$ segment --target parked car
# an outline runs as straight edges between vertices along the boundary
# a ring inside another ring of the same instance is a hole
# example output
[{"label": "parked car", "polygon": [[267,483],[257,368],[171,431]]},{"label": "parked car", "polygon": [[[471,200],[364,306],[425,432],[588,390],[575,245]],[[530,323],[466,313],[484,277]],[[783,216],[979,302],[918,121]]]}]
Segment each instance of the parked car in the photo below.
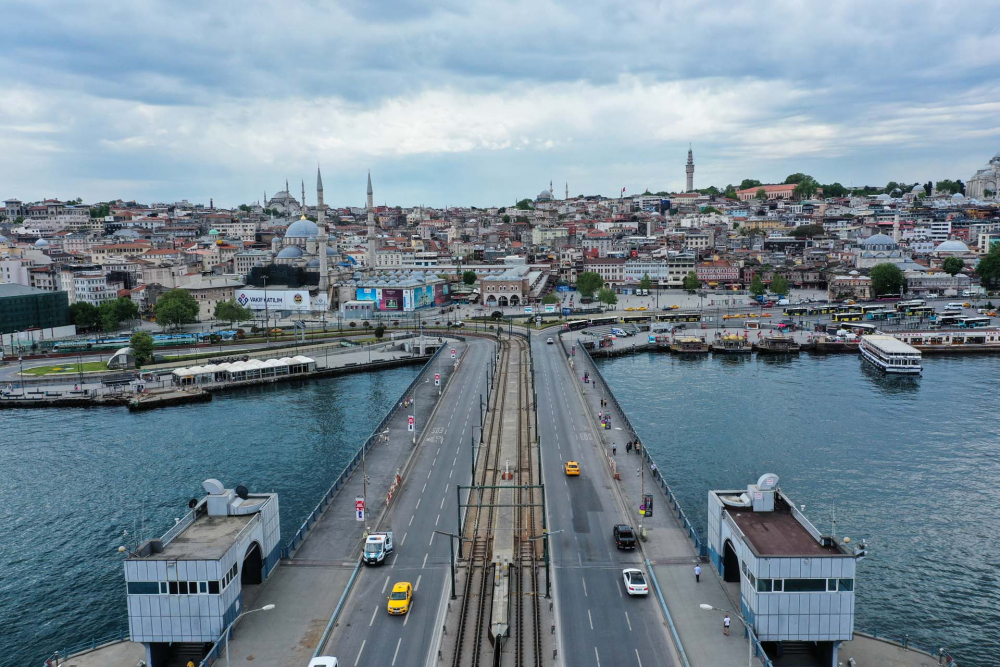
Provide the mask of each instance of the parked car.
[{"label": "parked car", "polygon": [[613,532],[613,537],[618,549],[633,549],[637,546],[635,535],[631,526],[624,524],[614,525]]},{"label": "parked car", "polygon": [[622,573],[626,591],[630,596],[645,596],[649,594],[648,585],[645,578],[644,573],[640,570],[633,568],[626,568]]}]

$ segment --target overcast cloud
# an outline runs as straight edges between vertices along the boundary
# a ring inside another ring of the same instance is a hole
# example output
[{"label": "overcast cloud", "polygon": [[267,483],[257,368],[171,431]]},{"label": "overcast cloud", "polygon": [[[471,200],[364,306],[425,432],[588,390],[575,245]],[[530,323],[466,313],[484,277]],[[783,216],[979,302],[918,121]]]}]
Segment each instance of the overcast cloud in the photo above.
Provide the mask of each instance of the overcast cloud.
[{"label": "overcast cloud", "polygon": [[252,202],[305,177],[310,204],[317,162],[322,163],[328,204],[362,205],[366,170],[371,168],[378,203],[489,206],[535,195],[553,180],[560,196],[568,180],[572,195],[683,188],[687,145],[695,150],[695,187],[724,186],[748,177],[779,182],[789,173],[803,171],[825,182],[852,184],[967,178],[1000,148],[1000,4],[952,2],[623,2],[483,1],[206,2],[2,0],[3,47],[0,55],[0,197],[177,200],[233,205]]}]

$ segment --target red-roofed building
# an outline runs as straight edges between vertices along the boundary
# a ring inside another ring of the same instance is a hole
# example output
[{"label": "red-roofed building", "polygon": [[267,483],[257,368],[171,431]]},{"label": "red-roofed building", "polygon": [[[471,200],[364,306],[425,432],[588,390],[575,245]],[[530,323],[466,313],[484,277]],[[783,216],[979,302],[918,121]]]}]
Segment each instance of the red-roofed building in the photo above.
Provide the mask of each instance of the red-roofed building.
[{"label": "red-roofed building", "polygon": [[795,188],[796,184],[781,184],[779,185],[764,185],[737,191],[738,198],[743,201],[747,201],[755,198],[759,190],[763,189],[767,195],[767,199],[789,199],[793,198]]}]

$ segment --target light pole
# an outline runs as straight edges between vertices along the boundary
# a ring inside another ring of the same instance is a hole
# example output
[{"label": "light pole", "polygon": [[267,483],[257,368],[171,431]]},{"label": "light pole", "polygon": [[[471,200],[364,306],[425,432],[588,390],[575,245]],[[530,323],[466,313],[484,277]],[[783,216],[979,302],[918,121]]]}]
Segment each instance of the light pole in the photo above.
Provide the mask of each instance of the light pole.
[{"label": "light pole", "polygon": [[[748,650],[748,659],[747,666],[752,667],[753,650],[752,639],[753,638],[751,630],[748,623],[740,613],[734,614],[741,620],[747,632]],[[735,613],[723,608],[718,608],[706,603],[702,603],[698,606],[703,610],[708,611],[720,611],[729,614]]]},{"label": "light pole", "polygon": [[554,531],[546,531],[541,535],[532,537],[527,539],[528,542],[539,540],[545,540],[544,545],[544,563],[546,571],[546,598],[551,598],[550,585],[551,578],[550,573],[550,557],[548,539],[551,535],[562,532],[564,531],[561,529]]},{"label": "light pole", "polygon": [[461,545],[461,541],[472,541],[470,540],[449,532],[439,530],[435,530],[432,532],[444,535],[449,537],[450,555],[451,592],[450,596],[452,600],[456,599],[455,570],[454,540],[458,539]]},{"label": "light pole", "polygon": [[[414,445],[416,444],[417,434],[416,413],[417,415],[416,406],[416,402],[417,390],[418,386],[414,387],[412,399],[413,403],[413,409],[414,425],[412,441]],[[429,378],[422,384],[426,384],[430,382]]]},{"label": "light pole", "polygon": [[471,461],[470,465],[471,473],[471,478],[473,485],[475,482],[475,474],[476,456],[477,446],[474,431],[478,428],[480,432],[480,446],[482,443],[483,430],[481,425],[473,425],[473,432],[470,436],[471,440]]},{"label": "light pole", "polygon": [[239,619],[248,614],[260,611],[269,611],[275,608],[275,604],[269,604],[260,608],[246,611],[238,615],[225,630],[225,643],[226,663],[226,667],[229,667],[229,659],[228,644],[230,631],[235,625]]},{"label": "light pole", "polygon": [[266,284],[267,276],[262,276],[264,290],[265,304],[265,333],[266,347],[269,347],[269,321],[268,300],[267,295]]}]

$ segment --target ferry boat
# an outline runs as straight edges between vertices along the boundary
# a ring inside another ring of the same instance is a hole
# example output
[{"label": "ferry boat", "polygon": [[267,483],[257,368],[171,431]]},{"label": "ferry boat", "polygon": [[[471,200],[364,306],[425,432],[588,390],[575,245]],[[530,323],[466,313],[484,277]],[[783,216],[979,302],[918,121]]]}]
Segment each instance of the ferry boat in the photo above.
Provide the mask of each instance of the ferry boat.
[{"label": "ferry boat", "polygon": [[924,353],[981,353],[1000,352],[1000,328],[986,328],[984,329],[945,330],[904,331],[893,333],[894,337]]},{"label": "ferry boat", "polygon": [[909,345],[891,336],[883,335],[870,335],[862,337],[858,348],[863,359],[877,368],[888,374],[902,374],[913,375],[920,374],[922,370],[921,361],[921,352]]},{"label": "ferry boat", "polygon": [[703,338],[691,336],[683,336],[675,339],[674,343],[670,344],[670,351],[674,353],[685,354],[707,354],[710,348]]},{"label": "ferry boat", "polygon": [[771,334],[762,337],[760,341],[754,345],[753,349],[760,354],[798,354],[801,348],[799,344],[795,342],[791,336],[780,334]]},{"label": "ferry boat", "polygon": [[712,353],[732,355],[746,354],[749,355],[752,351],[752,345],[745,339],[737,335],[730,334],[715,339],[711,346]]}]

